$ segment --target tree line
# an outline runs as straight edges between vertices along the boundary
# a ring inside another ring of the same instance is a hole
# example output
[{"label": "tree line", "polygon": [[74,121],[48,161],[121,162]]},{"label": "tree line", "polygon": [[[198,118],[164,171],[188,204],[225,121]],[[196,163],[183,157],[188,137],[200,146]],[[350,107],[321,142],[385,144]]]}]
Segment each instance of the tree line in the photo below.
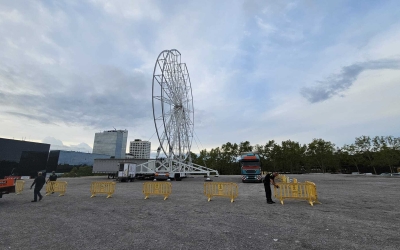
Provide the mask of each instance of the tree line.
[{"label": "tree line", "polygon": [[238,144],[228,142],[219,147],[208,150],[201,150],[199,154],[191,153],[192,162],[196,164],[205,166],[217,170],[220,174],[235,175],[240,174],[239,160],[242,152],[255,152],[259,154],[261,161],[263,171],[274,171],[288,173],[349,173],[354,172],[379,174],[385,172],[397,172],[397,168],[400,167],[400,137],[388,136],[377,136],[373,137],[365,136],[355,137],[355,142],[347,146],[347,144],[340,148],[333,143],[322,139],[314,139],[308,144],[301,144],[292,140],[283,141],[279,144],[272,140],[263,145],[251,145],[249,141],[242,142]]}]

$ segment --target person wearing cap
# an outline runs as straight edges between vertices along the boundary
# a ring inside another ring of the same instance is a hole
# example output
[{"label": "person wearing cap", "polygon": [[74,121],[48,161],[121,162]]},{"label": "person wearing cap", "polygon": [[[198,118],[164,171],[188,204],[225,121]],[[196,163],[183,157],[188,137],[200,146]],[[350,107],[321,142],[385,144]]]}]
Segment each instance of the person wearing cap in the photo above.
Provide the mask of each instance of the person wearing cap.
[{"label": "person wearing cap", "polygon": [[38,177],[36,177],[30,188],[31,190],[33,186],[35,186],[34,191],[34,200],[30,201],[33,202],[37,202],[37,196],[39,196],[39,202],[43,197],[40,193],[40,191],[44,185],[46,181],[44,175],[43,177],[42,172],[38,172]]},{"label": "person wearing cap", "polygon": [[272,201],[272,199],[271,194],[272,196],[271,190],[271,186],[269,185],[273,185],[278,188],[280,187],[276,184],[275,183],[274,178],[280,174],[276,172],[272,172],[274,173],[268,173],[264,178],[263,182],[265,190],[267,202],[269,204],[273,204],[276,202]]},{"label": "person wearing cap", "polygon": [[[57,179],[57,174],[56,176],[55,171],[52,171],[52,173],[49,177],[46,183],[48,183],[50,180],[50,182],[52,181],[56,181]],[[52,195],[54,192],[53,186],[52,185],[51,187]]]}]

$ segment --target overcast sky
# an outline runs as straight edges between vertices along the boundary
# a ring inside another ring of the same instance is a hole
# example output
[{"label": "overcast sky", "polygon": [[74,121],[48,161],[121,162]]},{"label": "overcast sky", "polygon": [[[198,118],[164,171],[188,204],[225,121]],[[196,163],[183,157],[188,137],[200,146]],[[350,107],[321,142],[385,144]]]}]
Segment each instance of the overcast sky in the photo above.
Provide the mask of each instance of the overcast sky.
[{"label": "overcast sky", "polygon": [[49,143],[71,149],[89,151],[93,144],[95,132],[116,129],[128,129],[128,143],[134,139],[151,140],[153,149],[159,147],[152,114],[152,77],[155,61],[162,50],[178,49],[189,70],[193,92],[195,114],[193,152],[217,147],[227,142],[238,143],[248,140],[252,145],[263,144],[272,139],[279,142],[289,139],[306,145],[315,137],[330,141],[340,147],[354,142],[355,137],[363,135],[400,135],[400,1],[346,1],[342,0],[320,1],[241,0],[231,1],[70,0],[66,1],[0,1],[0,137],[5,138]]}]

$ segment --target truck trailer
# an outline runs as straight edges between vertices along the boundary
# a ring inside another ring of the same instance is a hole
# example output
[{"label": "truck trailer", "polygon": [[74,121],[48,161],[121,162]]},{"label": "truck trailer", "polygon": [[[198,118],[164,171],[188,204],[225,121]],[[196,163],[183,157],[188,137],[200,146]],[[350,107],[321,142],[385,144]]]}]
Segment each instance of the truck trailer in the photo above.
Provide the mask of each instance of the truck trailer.
[{"label": "truck trailer", "polygon": [[[120,164],[125,163],[129,163],[138,165],[148,161],[147,159],[96,159],[95,158],[92,172],[96,174],[107,174],[109,179],[110,179],[118,178],[118,173],[120,168]],[[136,178],[142,177],[141,176],[140,171],[136,171]],[[153,172],[153,176],[154,178],[154,174]]]}]

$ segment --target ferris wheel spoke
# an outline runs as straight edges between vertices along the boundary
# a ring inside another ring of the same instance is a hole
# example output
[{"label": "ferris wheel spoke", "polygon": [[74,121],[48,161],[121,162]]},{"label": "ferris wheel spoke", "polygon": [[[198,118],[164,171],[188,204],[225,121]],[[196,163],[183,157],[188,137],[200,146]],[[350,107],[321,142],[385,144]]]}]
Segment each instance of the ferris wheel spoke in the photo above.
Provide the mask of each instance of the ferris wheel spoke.
[{"label": "ferris wheel spoke", "polygon": [[173,101],[171,102],[176,102],[176,98],[177,99],[174,95],[173,92],[171,92],[169,88],[162,87],[162,89],[163,93],[164,93],[168,96],[169,100]]},{"label": "ferris wheel spoke", "polygon": [[157,96],[153,97],[157,100],[159,100],[161,102],[166,103],[172,105],[173,105],[173,102],[168,98],[160,96]]}]

